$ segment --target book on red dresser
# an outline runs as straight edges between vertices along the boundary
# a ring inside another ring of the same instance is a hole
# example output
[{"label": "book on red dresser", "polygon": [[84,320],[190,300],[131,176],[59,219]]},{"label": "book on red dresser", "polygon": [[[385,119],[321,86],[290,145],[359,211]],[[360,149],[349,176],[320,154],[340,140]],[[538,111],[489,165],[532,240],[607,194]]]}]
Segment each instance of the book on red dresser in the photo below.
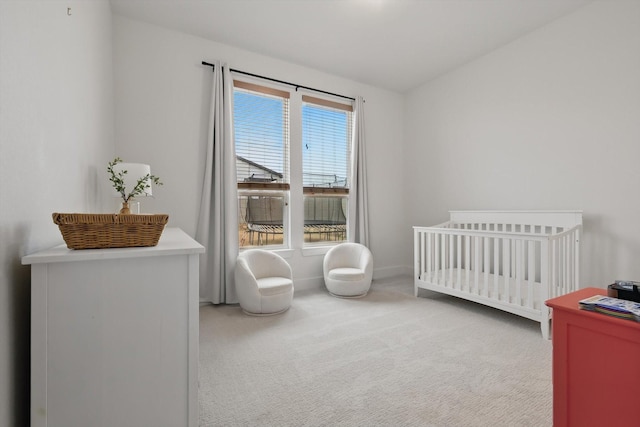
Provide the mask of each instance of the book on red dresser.
[{"label": "book on red dresser", "polygon": [[579,301],[579,307],[585,310],[597,312],[616,317],[640,322],[640,303],[635,302],[601,295],[596,295],[591,297],[583,299]]}]

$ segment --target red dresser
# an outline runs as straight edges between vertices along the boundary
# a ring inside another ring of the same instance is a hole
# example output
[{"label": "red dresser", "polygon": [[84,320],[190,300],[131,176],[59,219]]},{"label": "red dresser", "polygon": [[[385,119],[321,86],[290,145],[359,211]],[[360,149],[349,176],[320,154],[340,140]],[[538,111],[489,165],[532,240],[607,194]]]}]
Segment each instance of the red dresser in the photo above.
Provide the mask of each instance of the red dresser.
[{"label": "red dresser", "polygon": [[640,427],[640,405],[639,401],[640,381],[640,323],[630,320],[620,319],[603,314],[581,310],[577,301],[595,295],[607,295],[606,289],[588,288],[549,300],[545,303],[552,308],[553,371],[553,427],[601,427],[605,426]]}]

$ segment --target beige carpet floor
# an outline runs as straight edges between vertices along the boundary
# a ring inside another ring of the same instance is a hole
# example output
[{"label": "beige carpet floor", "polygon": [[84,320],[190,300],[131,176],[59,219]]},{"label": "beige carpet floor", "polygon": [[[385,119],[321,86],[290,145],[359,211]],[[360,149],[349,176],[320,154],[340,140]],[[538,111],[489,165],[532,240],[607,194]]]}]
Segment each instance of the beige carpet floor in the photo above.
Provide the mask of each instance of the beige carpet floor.
[{"label": "beige carpet floor", "polygon": [[484,306],[447,296],[426,292],[414,298],[411,276],[375,281],[369,294],[361,299],[337,299],[320,290],[298,292],[288,312],[272,317],[245,316],[237,305],[200,307],[200,426],[229,426],[552,426],[551,342],[543,339],[537,323]]}]

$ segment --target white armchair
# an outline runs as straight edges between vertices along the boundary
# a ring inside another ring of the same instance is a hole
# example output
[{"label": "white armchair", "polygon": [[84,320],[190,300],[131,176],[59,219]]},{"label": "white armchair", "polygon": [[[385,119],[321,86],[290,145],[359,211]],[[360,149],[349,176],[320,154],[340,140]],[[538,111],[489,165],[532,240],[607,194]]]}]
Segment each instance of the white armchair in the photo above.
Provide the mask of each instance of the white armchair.
[{"label": "white armchair", "polygon": [[333,247],[327,252],[324,258],[323,269],[325,284],[330,294],[340,297],[350,297],[352,298],[365,296],[370,287],[373,273],[373,258],[369,249],[363,245],[355,243],[343,243]]},{"label": "white armchair", "polygon": [[251,315],[270,315],[284,312],[289,308],[293,297],[294,289],[292,277],[292,271],[289,265],[281,256],[269,251],[257,249],[243,251],[238,257],[235,270],[236,291],[240,305],[244,312]]}]

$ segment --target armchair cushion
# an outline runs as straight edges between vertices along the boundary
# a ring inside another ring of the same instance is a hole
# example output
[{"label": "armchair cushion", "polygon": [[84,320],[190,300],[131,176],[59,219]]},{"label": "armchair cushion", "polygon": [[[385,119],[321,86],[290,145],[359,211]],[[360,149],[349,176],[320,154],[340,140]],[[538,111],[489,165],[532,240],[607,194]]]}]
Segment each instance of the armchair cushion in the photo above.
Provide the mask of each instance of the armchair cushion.
[{"label": "armchair cushion", "polygon": [[328,278],[332,280],[347,281],[360,281],[365,279],[366,275],[364,270],[357,268],[336,268],[328,271]]},{"label": "armchair cushion", "polygon": [[282,277],[266,277],[261,279],[257,279],[257,283],[258,289],[262,296],[267,296],[276,295],[282,293],[288,292],[292,285],[292,281],[290,278]]}]

